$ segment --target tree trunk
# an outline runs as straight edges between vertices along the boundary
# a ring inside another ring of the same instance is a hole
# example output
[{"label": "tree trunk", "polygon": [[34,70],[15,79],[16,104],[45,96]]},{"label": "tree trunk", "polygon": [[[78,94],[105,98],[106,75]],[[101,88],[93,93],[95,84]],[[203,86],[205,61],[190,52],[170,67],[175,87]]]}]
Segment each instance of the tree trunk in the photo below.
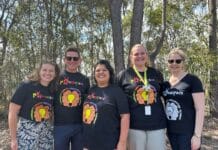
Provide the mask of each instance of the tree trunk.
[{"label": "tree trunk", "polygon": [[162,27],[161,36],[159,40],[160,41],[155,42],[157,43],[157,45],[155,49],[150,56],[151,65],[154,67],[155,65],[154,60],[155,62],[156,57],[159,53],[161,49],[161,48],[163,45],[165,35],[166,27],[166,12],[167,0],[163,0],[162,15]]},{"label": "tree trunk", "polygon": [[141,35],[142,31],[143,17],[144,1],[145,0],[134,0],[133,17],[132,15],[131,27],[130,44],[130,49],[131,49],[133,45],[138,44],[142,43],[141,42]]},{"label": "tree trunk", "polygon": [[123,43],[123,39],[121,21],[121,12],[122,0],[109,0],[110,13],[111,17],[112,29],[113,40],[114,50],[114,56],[115,72],[117,73],[123,69],[124,69],[124,56]]},{"label": "tree trunk", "polygon": [[47,34],[46,42],[47,46],[46,44],[46,49],[45,51],[47,52],[45,57],[50,59],[53,59],[54,54],[52,53],[54,53],[52,41],[53,37],[53,27],[52,22],[53,24],[52,16],[53,2],[52,0],[48,1],[46,0],[46,1],[44,0],[44,2],[46,10],[47,28],[46,26]]},{"label": "tree trunk", "polygon": [[209,5],[208,4],[209,8],[210,17],[209,24],[209,49],[212,56],[215,56],[213,69],[211,70],[210,85],[210,103],[209,101],[210,107],[210,111],[213,116],[218,116],[218,72],[218,68],[217,53],[218,55],[217,46],[217,37],[216,33],[217,23],[216,3],[216,0],[210,0],[208,1]]}]

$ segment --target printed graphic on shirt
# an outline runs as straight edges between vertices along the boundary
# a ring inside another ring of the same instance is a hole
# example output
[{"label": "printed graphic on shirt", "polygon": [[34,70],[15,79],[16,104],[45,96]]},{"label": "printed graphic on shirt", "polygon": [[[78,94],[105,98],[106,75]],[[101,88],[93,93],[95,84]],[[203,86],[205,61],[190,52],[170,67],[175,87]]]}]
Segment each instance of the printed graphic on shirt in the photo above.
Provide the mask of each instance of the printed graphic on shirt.
[{"label": "printed graphic on shirt", "polygon": [[96,104],[95,104],[91,102],[86,102],[88,103],[84,103],[83,110],[83,122],[86,124],[92,124],[90,123],[94,124],[97,118],[97,108]]},{"label": "printed graphic on shirt", "polygon": [[60,85],[83,85],[83,83],[75,81],[70,81],[69,78],[66,77],[62,80],[60,80]]},{"label": "printed graphic on shirt", "polygon": [[92,93],[88,95],[87,98],[89,100],[93,100],[91,99],[98,100],[104,100],[105,98],[100,96],[96,96],[95,93]]},{"label": "printed graphic on shirt", "polygon": [[37,121],[35,122],[40,122],[46,120],[50,118],[51,106],[51,104],[44,102],[40,102],[42,103],[37,103],[36,106],[35,104],[31,110],[31,119]]},{"label": "printed graphic on shirt", "polygon": [[63,106],[68,107],[75,107],[79,105],[80,105],[81,101],[81,94],[79,90],[74,88],[67,88],[63,90],[60,94],[60,102]]},{"label": "printed graphic on shirt", "polygon": [[48,99],[52,100],[54,98],[50,96],[45,96],[40,93],[40,91],[36,91],[38,92],[34,92],[32,96],[34,97],[32,98],[43,99]]},{"label": "printed graphic on shirt", "polygon": [[137,86],[134,90],[133,95],[134,100],[139,104],[149,104],[149,105],[154,103],[156,102],[156,98],[157,94],[156,89],[154,86],[150,85],[146,86],[141,85]]},{"label": "printed graphic on shirt", "polygon": [[166,115],[168,120],[181,120],[182,114],[182,112],[180,104],[176,101],[172,99],[168,99],[170,100],[167,100],[166,109]]}]

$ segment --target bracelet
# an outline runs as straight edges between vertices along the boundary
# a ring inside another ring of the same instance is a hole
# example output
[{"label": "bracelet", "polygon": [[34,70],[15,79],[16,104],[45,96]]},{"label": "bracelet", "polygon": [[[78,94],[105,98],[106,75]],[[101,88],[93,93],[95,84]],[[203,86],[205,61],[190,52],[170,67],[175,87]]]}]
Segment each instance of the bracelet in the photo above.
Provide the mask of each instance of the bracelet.
[{"label": "bracelet", "polygon": [[201,138],[201,135],[196,135],[198,134],[194,133],[194,136],[198,138]]}]

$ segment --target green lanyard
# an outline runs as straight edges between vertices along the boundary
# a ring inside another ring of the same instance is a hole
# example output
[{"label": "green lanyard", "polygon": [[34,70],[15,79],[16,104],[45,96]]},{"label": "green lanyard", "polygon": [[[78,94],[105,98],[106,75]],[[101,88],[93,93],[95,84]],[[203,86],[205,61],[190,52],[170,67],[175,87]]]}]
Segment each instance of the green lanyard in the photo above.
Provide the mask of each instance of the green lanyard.
[{"label": "green lanyard", "polygon": [[133,69],[137,75],[144,84],[146,87],[148,84],[147,75],[146,70],[147,72],[147,68],[144,69],[144,80],[143,78],[136,68],[134,64]]}]

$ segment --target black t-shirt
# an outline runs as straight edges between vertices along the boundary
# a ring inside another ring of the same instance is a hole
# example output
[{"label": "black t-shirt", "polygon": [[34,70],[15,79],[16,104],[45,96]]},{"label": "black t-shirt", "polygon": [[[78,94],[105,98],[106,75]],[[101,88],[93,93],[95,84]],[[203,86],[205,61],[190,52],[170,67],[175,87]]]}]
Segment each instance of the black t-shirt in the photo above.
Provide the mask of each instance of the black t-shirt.
[{"label": "black t-shirt", "polygon": [[66,71],[64,71],[60,77],[60,79],[58,85],[58,90],[55,97],[54,106],[54,113],[55,125],[63,125],[77,123],[82,123],[82,106],[84,99],[84,98],[87,93],[90,86],[88,78],[82,74],[78,72],[74,73],[70,73]]},{"label": "black t-shirt", "polygon": [[119,139],[120,131],[120,115],[123,114],[129,113],[128,102],[126,97],[122,90],[118,87],[114,85],[109,85],[108,87],[102,88],[96,87],[96,86],[91,88],[89,92],[88,96],[85,101],[83,107],[83,115],[84,137],[84,147],[88,148],[90,150],[111,150],[116,148]]},{"label": "black t-shirt", "polygon": [[171,86],[169,82],[165,82],[162,87],[163,89],[163,96],[165,100],[166,107],[167,123],[167,128],[169,133],[189,133],[193,134],[194,130],[195,122],[195,112],[194,103],[192,95],[194,93],[203,92],[203,89],[201,81],[196,76],[189,74],[188,74],[183,78],[182,78],[180,82],[175,85],[171,87]]},{"label": "black t-shirt", "polygon": [[24,82],[20,84],[12,98],[11,102],[17,104],[21,106],[20,113],[19,111],[19,116],[24,118],[30,120],[37,122],[41,122],[45,120],[47,120],[51,117],[53,98],[54,100],[54,95],[50,92],[49,88],[44,86],[37,82]]},{"label": "black t-shirt", "polygon": [[[163,104],[160,98],[161,90],[161,86],[159,85],[163,82],[163,78],[161,73],[153,68],[148,67],[146,72],[147,76],[147,79],[149,84],[145,87],[143,83],[132,68],[129,68],[120,72],[117,77],[117,82],[118,84],[124,91],[127,94],[130,107],[130,128],[132,129],[147,130],[151,130],[162,129],[166,127],[166,118],[163,106]],[[140,72],[140,73],[142,77],[144,76],[144,72]]]}]

